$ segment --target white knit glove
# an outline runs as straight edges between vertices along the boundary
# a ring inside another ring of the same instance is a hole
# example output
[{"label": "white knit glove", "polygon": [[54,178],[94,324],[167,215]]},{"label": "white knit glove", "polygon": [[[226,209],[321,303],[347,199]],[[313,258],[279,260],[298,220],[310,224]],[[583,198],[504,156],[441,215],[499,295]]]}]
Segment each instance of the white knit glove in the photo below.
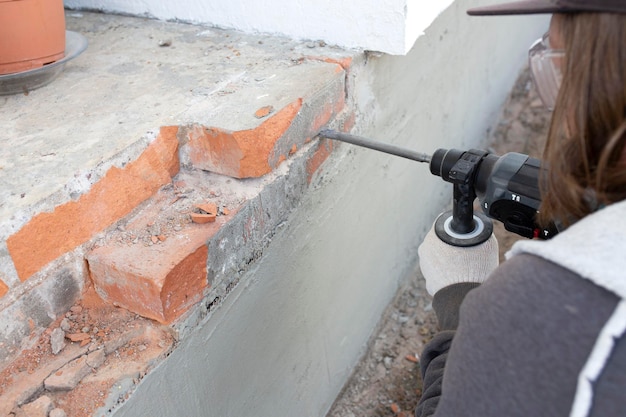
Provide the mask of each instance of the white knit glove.
[{"label": "white knit glove", "polygon": [[499,264],[498,243],[493,233],[488,240],[478,245],[469,247],[461,247],[453,246],[442,241],[436,234],[433,226],[418,249],[420,267],[426,282],[426,289],[431,296],[444,287],[457,283],[470,282],[483,283]]}]

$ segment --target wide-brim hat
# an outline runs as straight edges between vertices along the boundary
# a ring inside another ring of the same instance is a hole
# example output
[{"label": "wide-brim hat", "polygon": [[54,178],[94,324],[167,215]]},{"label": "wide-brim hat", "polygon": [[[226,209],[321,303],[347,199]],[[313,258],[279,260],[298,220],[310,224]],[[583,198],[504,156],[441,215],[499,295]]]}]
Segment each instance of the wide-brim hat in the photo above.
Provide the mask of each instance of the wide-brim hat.
[{"label": "wide-brim hat", "polygon": [[483,7],[473,8],[466,11],[470,15],[480,16],[497,15],[543,14],[562,13],[593,12],[626,13],[626,0],[517,0],[519,1],[510,2]]}]

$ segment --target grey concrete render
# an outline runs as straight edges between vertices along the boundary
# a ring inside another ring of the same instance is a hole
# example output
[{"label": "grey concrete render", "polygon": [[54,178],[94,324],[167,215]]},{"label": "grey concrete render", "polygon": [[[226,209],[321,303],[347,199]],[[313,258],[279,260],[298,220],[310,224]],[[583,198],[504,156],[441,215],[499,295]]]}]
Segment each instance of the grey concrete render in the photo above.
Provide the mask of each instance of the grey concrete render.
[{"label": "grey concrete render", "polygon": [[[1,147],[0,178],[5,185],[0,192],[0,237],[6,238],[39,210],[49,209],[89,186],[82,173],[100,173],[139,154],[150,141],[150,132],[162,125],[198,122],[234,129],[246,128],[246,120],[237,114],[253,114],[267,96],[276,108],[293,100],[293,92],[324,79],[330,65],[319,61],[298,61],[302,55],[348,54],[355,58],[346,78],[348,103],[357,115],[354,132],[430,154],[438,147],[477,147],[482,143],[522,65],[527,45],[545,29],[547,20],[532,18],[473,20],[464,15],[465,5],[454,4],[435,21],[406,57],[336,50],[327,46],[184,25],[86,13],[68,17],[68,28],[89,35],[104,24],[110,37],[90,37],[90,47],[52,85],[23,96],[0,98],[4,143],[20,137],[21,147]],[[220,269],[223,278],[215,289],[221,301],[202,311],[213,299],[208,298],[173,327],[180,337],[174,350],[137,383],[130,378],[117,383],[130,398],[120,404],[109,403],[97,415],[281,416],[286,415],[324,416],[352,371],[382,313],[404,278],[415,269],[417,246],[436,215],[450,200],[451,190],[439,179],[428,175],[428,166],[342,144],[308,186],[304,186],[306,149],[278,170],[273,180],[253,203],[270,205],[274,223],[255,242],[260,254],[246,268]],[[92,62],[100,64],[96,83],[88,72]],[[139,48],[131,56],[122,49],[131,42]],[[282,207],[281,198],[299,196]],[[75,101],[67,99],[67,91],[77,92]],[[240,62],[240,69],[222,63]],[[171,41],[170,47],[158,46],[162,41]],[[30,190],[22,199],[20,189]],[[0,264],[5,250],[0,246]]]}]

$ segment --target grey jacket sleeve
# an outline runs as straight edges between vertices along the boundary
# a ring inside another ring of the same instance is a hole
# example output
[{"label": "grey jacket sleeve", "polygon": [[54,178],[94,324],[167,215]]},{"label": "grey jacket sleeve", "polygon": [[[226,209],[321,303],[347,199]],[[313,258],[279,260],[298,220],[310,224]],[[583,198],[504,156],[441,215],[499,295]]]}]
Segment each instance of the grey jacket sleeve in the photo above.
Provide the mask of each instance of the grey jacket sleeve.
[{"label": "grey jacket sleeve", "polygon": [[[467,293],[459,310],[449,297],[439,299],[443,305],[435,307],[441,325],[458,314],[458,330],[443,330],[425,347],[421,363],[424,380],[423,397],[416,410],[416,416],[468,416],[499,417],[505,415],[510,417],[536,415],[565,416],[569,414],[576,388],[578,374],[585,363],[600,330],[613,311],[618,301],[615,296],[559,266],[531,255],[519,255],[502,264],[483,285]],[[598,401],[591,415],[600,415],[595,412],[600,407],[623,411],[626,406],[624,396],[610,398],[608,389],[597,394]],[[599,381],[599,388],[604,384],[623,389],[626,383],[626,377],[613,370],[613,365]],[[626,364],[626,348],[616,352],[613,359],[615,370],[623,369]],[[439,310],[451,310],[440,315]]]},{"label": "grey jacket sleeve", "polygon": [[436,293],[433,299],[433,308],[437,317],[440,331],[426,346],[421,356],[420,362],[423,384],[422,396],[415,413],[417,417],[426,417],[434,414],[441,394],[443,375],[444,369],[448,354],[459,320],[459,311],[461,304],[467,293],[480,284],[474,283],[461,283],[446,287]]}]

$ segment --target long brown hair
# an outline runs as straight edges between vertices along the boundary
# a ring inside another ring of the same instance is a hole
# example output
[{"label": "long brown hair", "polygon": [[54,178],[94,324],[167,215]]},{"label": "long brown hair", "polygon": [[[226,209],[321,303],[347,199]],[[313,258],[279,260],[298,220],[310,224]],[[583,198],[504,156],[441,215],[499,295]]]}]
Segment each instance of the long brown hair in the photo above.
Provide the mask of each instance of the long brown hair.
[{"label": "long brown hair", "polygon": [[626,14],[578,13],[565,15],[556,15],[565,45],[565,59],[562,82],[552,118],[543,158],[547,165],[542,184],[542,203],[538,219],[544,225],[555,219],[567,226],[604,205],[626,199]]}]

